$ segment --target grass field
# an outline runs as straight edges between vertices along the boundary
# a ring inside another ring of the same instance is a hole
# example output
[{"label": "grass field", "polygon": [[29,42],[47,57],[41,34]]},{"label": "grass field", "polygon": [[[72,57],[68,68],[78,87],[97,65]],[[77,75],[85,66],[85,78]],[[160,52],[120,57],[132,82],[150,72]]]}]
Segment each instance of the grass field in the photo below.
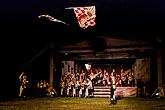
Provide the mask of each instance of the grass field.
[{"label": "grass field", "polygon": [[165,110],[165,99],[160,99],[142,98],[123,98],[117,101],[117,104],[113,106],[109,106],[109,98],[81,98],[75,97],[77,98],[71,97],[59,97],[51,98],[48,97],[44,98],[30,98],[25,100],[21,100],[15,99],[8,101],[0,102],[0,110]]}]

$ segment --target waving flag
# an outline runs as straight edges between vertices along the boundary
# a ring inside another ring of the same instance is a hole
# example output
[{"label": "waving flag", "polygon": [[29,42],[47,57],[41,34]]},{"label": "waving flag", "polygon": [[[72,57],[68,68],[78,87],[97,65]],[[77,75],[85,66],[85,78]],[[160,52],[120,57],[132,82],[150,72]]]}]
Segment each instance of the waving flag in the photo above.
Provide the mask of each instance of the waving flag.
[{"label": "waving flag", "polygon": [[95,6],[89,6],[87,7],[75,7],[73,8],[74,10],[75,15],[76,13],[76,17],[78,21],[80,27],[84,29],[88,28],[90,26],[95,26],[96,25],[95,20],[96,16],[95,12],[96,12]]},{"label": "waving flag", "polygon": [[53,17],[49,15],[41,15],[39,16],[38,17],[38,18],[45,17],[49,19],[50,21],[62,23],[67,25],[69,25],[64,22],[60,20],[56,19]]}]

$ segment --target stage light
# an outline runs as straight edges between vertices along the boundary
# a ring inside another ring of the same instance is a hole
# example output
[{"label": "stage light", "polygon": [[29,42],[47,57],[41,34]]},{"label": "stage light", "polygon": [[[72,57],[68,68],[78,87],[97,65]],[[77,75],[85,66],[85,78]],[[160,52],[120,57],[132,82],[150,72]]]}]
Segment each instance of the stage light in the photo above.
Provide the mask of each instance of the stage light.
[{"label": "stage light", "polygon": [[156,96],[159,96],[159,93],[156,93]]},{"label": "stage light", "polygon": [[65,54],[66,55],[68,55],[67,51]]},{"label": "stage light", "polygon": [[53,95],[56,93],[52,92],[52,96]]}]

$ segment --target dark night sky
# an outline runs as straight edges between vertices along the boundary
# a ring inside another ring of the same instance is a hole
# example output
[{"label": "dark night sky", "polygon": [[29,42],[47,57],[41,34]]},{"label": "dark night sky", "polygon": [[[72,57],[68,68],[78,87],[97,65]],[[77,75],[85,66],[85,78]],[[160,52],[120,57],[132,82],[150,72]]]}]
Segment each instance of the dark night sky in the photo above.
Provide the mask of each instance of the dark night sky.
[{"label": "dark night sky", "polygon": [[[38,40],[39,37],[41,42],[46,40],[52,40],[52,36],[44,36],[43,33],[47,34],[51,34],[55,35],[60,32],[72,32],[70,33],[80,32],[84,33],[84,30],[80,29],[77,22],[74,14],[72,10],[65,10],[66,7],[75,6],[79,6],[96,5],[97,13],[96,11],[97,17],[96,21],[97,23],[96,29],[98,34],[100,35],[106,32],[107,33],[115,36],[124,37],[128,37],[130,38],[135,37],[141,39],[145,38],[143,36],[152,37],[153,35],[157,35],[164,34],[164,28],[165,20],[164,22],[165,14],[165,10],[164,6],[165,4],[163,0],[133,0],[135,1],[129,0],[97,0],[99,1],[93,0],[48,0],[50,1],[44,0],[35,0],[20,1],[22,0],[14,1],[6,0],[1,3],[1,25],[5,30],[14,31],[13,37],[15,34],[17,37],[23,35],[19,33],[24,31],[24,38],[31,40],[29,36],[35,35],[34,39]],[[65,26],[61,24],[55,23],[50,22],[46,20],[40,20],[36,17],[41,14],[45,14],[45,13],[53,16],[70,24],[70,26]],[[42,35],[42,40],[41,38]]]},{"label": "dark night sky", "polygon": [[[156,40],[155,36],[164,36],[165,14],[165,4],[163,0],[96,0],[34,0],[19,0],[15,1],[11,0],[1,0],[0,5],[0,13],[1,45],[1,62],[3,66],[2,70],[3,72],[1,73],[3,76],[1,81],[4,82],[3,80],[10,76],[9,80],[14,81],[16,79],[21,66],[27,62],[47,45],[51,42],[60,42],[65,38],[64,42],[69,41],[83,39],[83,37],[89,33],[91,34],[96,33],[96,35],[101,35],[106,34],[116,36],[120,38],[139,39],[143,39]],[[74,14],[72,10],[66,10],[63,8],[78,6],[90,6],[92,5],[96,5],[96,12],[97,16],[96,20],[97,26],[84,30],[79,28],[79,27]],[[49,22],[48,20],[42,19],[38,19],[37,16],[41,14],[49,14],[70,24],[70,26],[65,26],[61,24]],[[60,38],[57,34],[61,34]],[[47,59],[44,60],[47,62]]]}]

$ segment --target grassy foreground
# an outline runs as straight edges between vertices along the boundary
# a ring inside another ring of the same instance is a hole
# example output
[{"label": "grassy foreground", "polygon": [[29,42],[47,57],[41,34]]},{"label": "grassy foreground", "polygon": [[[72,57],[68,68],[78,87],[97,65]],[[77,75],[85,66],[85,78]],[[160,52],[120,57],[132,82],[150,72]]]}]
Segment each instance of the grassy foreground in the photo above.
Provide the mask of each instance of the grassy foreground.
[{"label": "grassy foreground", "polygon": [[0,110],[165,110],[165,99],[159,99],[141,98],[123,98],[117,101],[117,104],[113,106],[109,106],[109,98],[86,98],[62,97],[58,97],[52,98],[46,97],[48,98],[38,98],[23,100],[15,100],[15,99],[10,101],[0,102]]}]

